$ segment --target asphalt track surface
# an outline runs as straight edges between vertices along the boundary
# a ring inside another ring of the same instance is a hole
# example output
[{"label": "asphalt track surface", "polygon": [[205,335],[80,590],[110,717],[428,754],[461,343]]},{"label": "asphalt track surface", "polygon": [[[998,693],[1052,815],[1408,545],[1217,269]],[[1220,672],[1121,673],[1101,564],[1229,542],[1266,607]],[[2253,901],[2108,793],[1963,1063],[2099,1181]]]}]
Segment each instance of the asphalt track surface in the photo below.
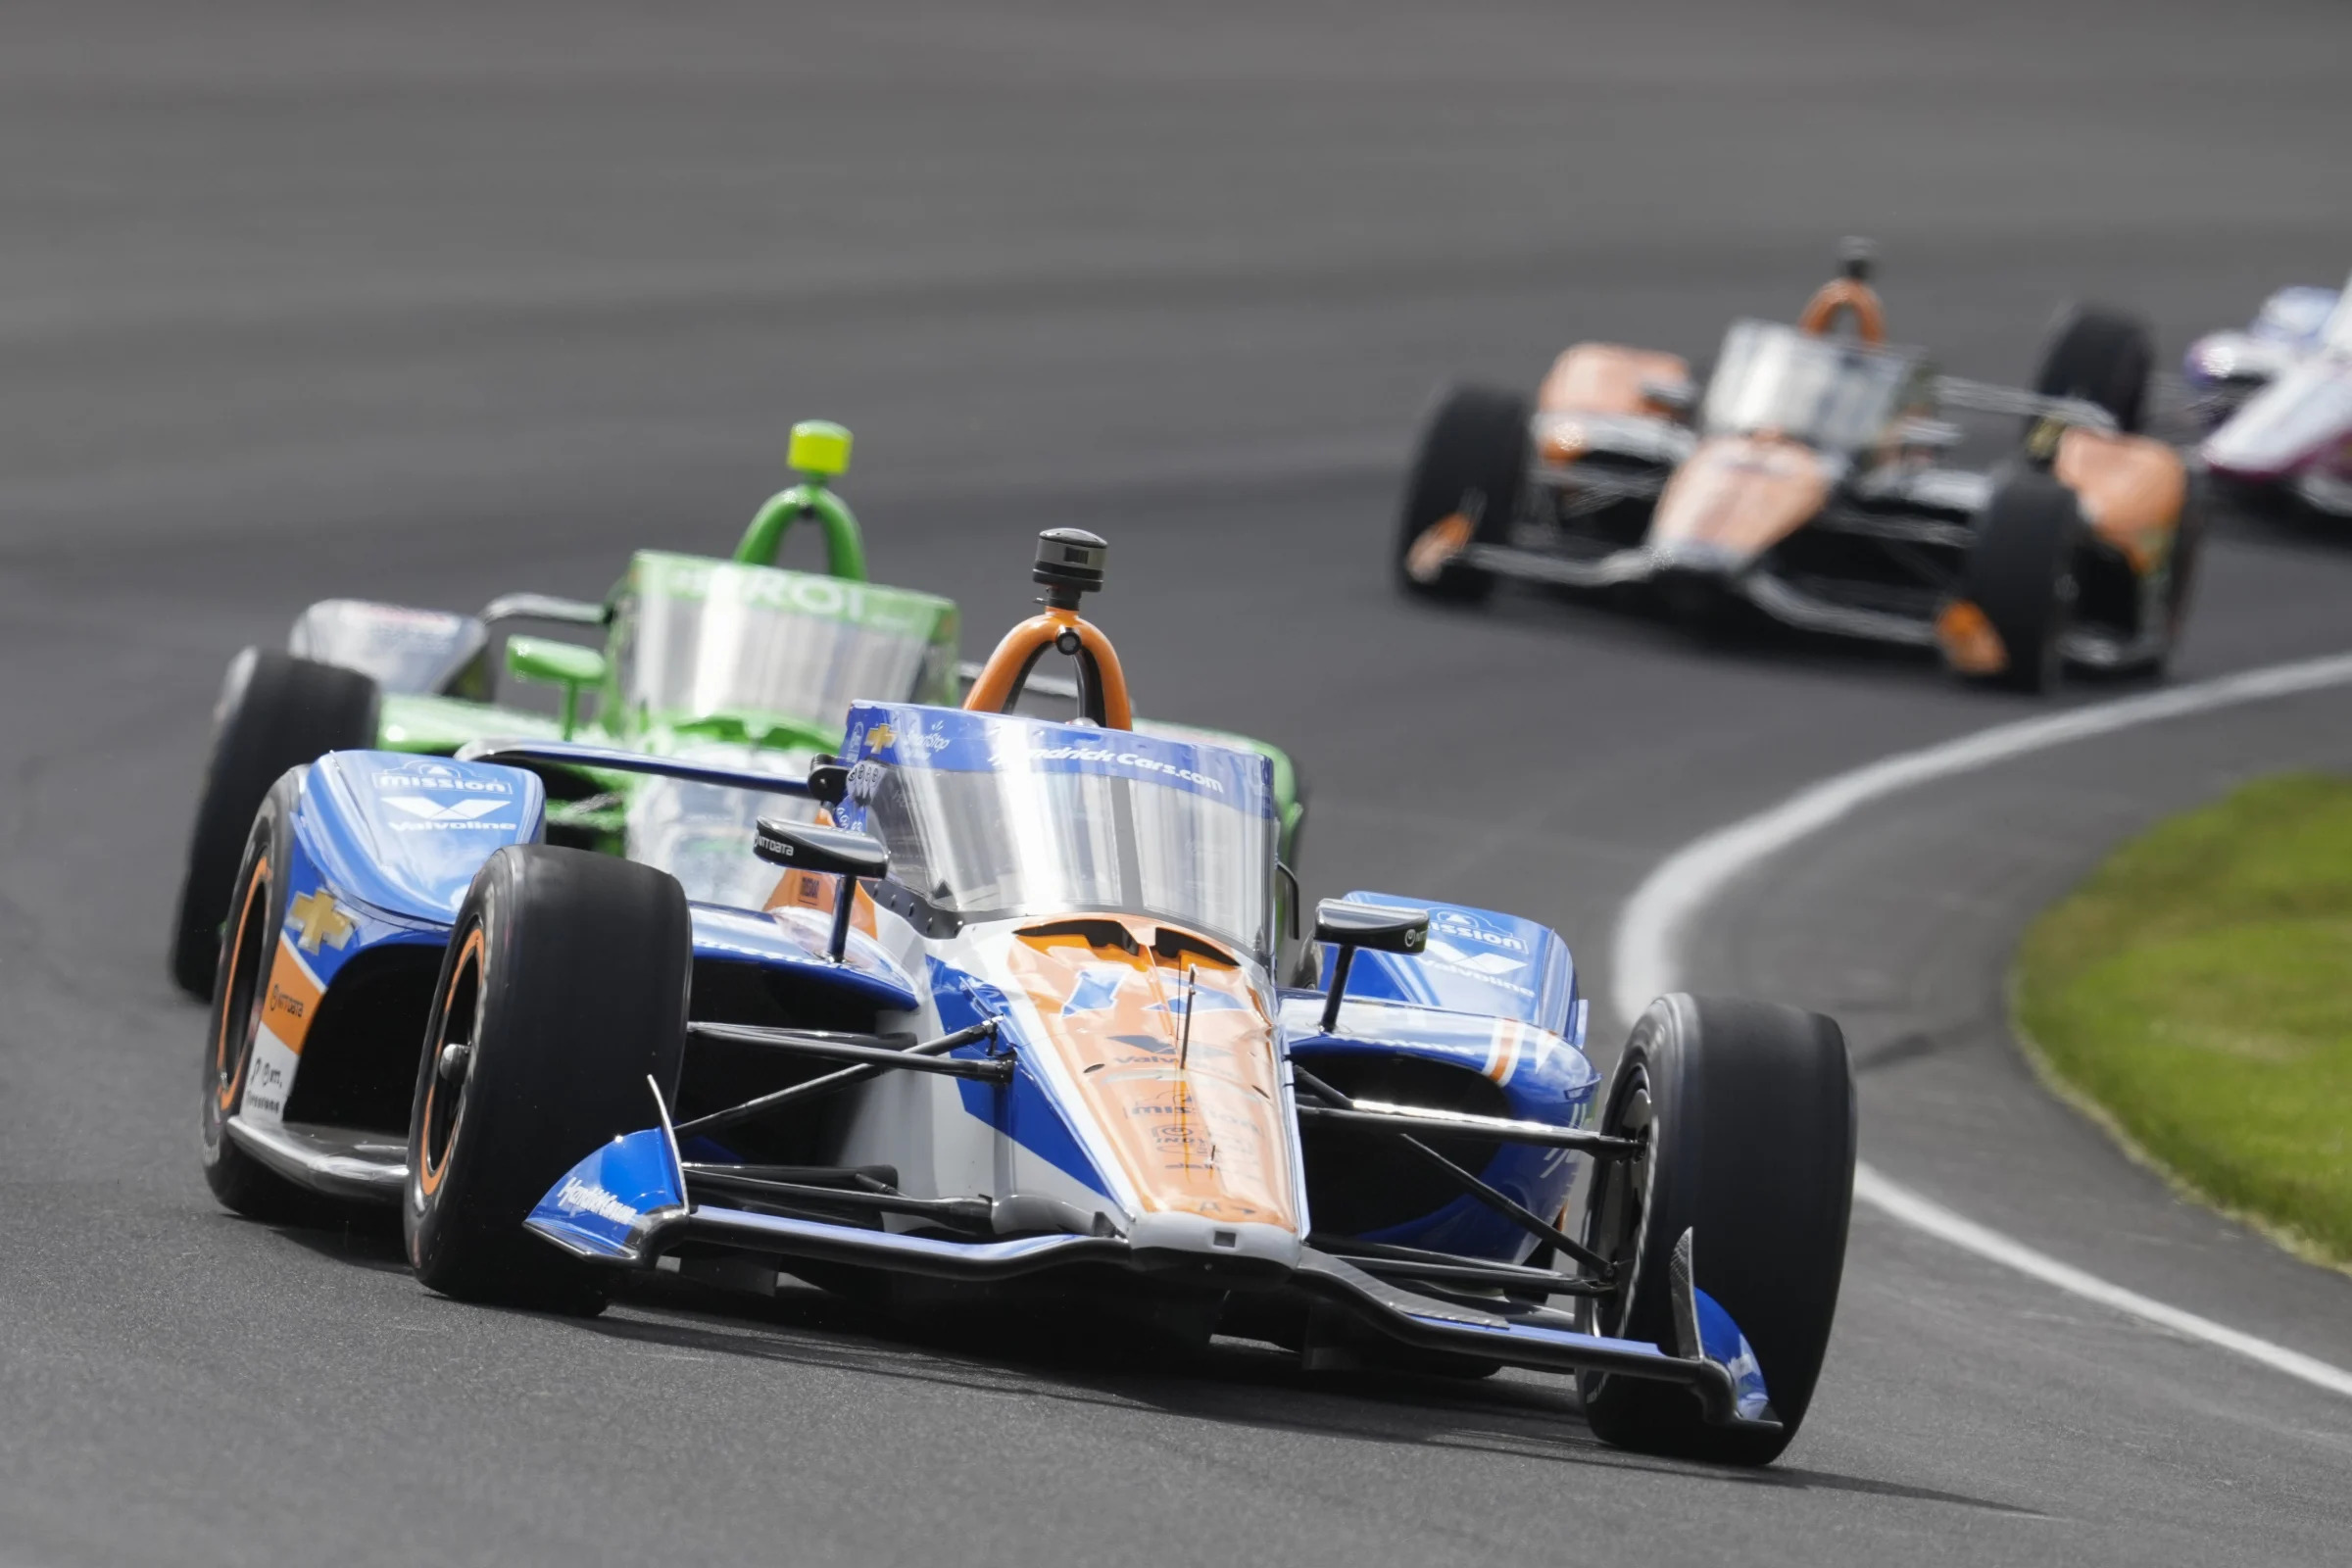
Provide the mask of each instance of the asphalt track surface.
[{"label": "asphalt track surface", "polygon": [[[208,707],[224,659],[330,593],[468,607],[507,587],[598,595],[634,544],[720,550],[779,474],[783,425],[816,412],[848,420],[877,575],[959,597],[971,651],[1025,605],[1028,536],[1076,522],[1114,541],[1102,603],[1148,711],[1246,728],[1291,745],[1316,782],[1308,880],[1485,902],[1549,918],[1599,972],[1624,896],[1677,846],[1829,773],[2024,712],[1915,662],[1807,643],[1702,649],[1642,619],[1513,594],[1473,617],[1399,603],[1383,560],[1403,446],[1431,386],[1456,371],[1529,382],[1557,344],[1594,334],[1704,354],[1730,315],[1792,311],[1841,232],[1878,237],[1894,327],[1968,374],[2018,376],[2055,301],[2089,293],[2147,310],[2171,353],[2285,280],[2330,280],[2346,266],[2348,13],[2339,4],[1417,6],[1069,8],[535,5],[319,8],[224,0],[205,8],[10,4],[0,27],[0,1564],[374,1561],[1189,1562],[2341,1562],[2352,1547],[2352,1405],[2267,1370],[2093,1308],[1860,1210],[1830,1365],[1804,1434],[1773,1471],[1732,1474],[1621,1454],[1592,1441],[1557,1383],[1307,1379],[1242,1346],[1187,1371],[1118,1354],[874,1327],[814,1297],[758,1309],[654,1293],[588,1324],[466,1308],[423,1294],[380,1238],[269,1230],[219,1212],[194,1161],[199,1013],[165,983],[160,943]],[[2352,1286],[2183,1203],[2035,1088],[2003,1030],[1999,977],[2021,923],[2122,833],[2253,772],[2352,760],[2352,698],[2323,694],[2069,747],[1886,802],[1739,885],[1690,936],[1693,978],[1833,1008],[1862,1069],[1865,1154],[1895,1179],[2119,1284],[2352,1367]],[[2214,543],[2180,678],[2344,647],[2352,550],[2237,526]]]}]

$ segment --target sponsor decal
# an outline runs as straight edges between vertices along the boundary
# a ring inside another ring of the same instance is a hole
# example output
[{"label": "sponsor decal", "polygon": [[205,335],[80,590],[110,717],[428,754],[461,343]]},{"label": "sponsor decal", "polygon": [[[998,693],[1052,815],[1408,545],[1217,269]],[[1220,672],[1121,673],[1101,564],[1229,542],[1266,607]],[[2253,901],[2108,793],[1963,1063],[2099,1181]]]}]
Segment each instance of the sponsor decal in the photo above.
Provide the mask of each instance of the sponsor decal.
[{"label": "sponsor decal", "polygon": [[246,1066],[244,1088],[238,1115],[254,1121],[267,1123],[280,1120],[298,1063],[298,1055],[266,1027],[257,1032]]},{"label": "sponsor decal", "polygon": [[247,1096],[265,1101],[274,1109],[279,1107],[287,1082],[287,1074],[277,1062],[257,1059],[250,1064]]},{"label": "sponsor decal", "polygon": [[638,1210],[600,1185],[581,1181],[577,1176],[568,1176],[555,1195],[555,1206],[566,1213],[591,1213],[618,1225],[631,1225],[642,1216]]},{"label": "sponsor decal", "polygon": [[664,597],[702,599],[858,624],[878,631],[927,638],[940,617],[940,602],[926,596],[833,577],[733,564],[706,563],[687,558],[657,557],[640,559],[653,569],[647,575],[646,592]]},{"label": "sponsor decal", "polygon": [[348,945],[356,934],[358,924],[340,908],[330,892],[322,887],[292,900],[288,911],[288,925],[298,933],[298,945],[302,952],[317,954],[323,945],[338,950]]},{"label": "sponsor decal", "polygon": [[1432,927],[1450,935],[1518,953],[1526,953],[1529,946],[1520,938],[1493,928],[1461,910],[1441,908],[1433,912]]},{"label": "sponsor decal", "polygon": [[1462,969],[1491,978],[1506,975],[1525,967],[1527,961],[1500,953],[1464,951],[1446,942],[1432,938],[1425,947],[1425,956],[1446,966]]},{"label": "sponsor decal", "polygon": [[1170,777],[1217,794],[1225,793],[1224,781],[1157,759],[1105,747],[1082,746],[1063,746],[1041,748],[1023,748],[1013,759],[1033,763],[1070,760],[1107,763]]},{"label": "sponsor decal", "polygon": [[504,810],[507,801],[497,798],[473,797],[443,803],[424,796],[384,796],[381,803],[411,819],[393,821],[389,825],[397,832],[474,830],[479,831],[505,831],[512,824],[482,819]]},{"label": "sponsor decal", "polygon": [[466,774],[448,764],[435,761],[419,761],[374,774],[374,783],[378,788],[443,791],[499,796],[513,795],[513,786],[503,780]]},{"label": "sponsor decal", "polygon": [[848,773],[847,790],[850,799],[861,805],[869,803],[874,799],[887,773],[886,765],[867,758],[853,765]]}]

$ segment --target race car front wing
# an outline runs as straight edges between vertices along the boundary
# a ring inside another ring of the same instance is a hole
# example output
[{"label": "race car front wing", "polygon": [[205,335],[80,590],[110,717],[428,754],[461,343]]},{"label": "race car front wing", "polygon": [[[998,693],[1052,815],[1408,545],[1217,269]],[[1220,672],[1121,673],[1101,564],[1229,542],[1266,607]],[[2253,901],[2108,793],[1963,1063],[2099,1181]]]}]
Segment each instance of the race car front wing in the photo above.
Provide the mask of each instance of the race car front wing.
[{"label": "race car front wing", "polygon": [[[1293,1291],[1401,1346],[1549,1371],[1625,1375],[1690,1388],[1713,1425],[1765,1430],[1779,1428],[1755,1355],[1727,1312],[1693,1283],[1691,1232],[1681,1237],[1671,1270],[1674,1347],[1589,1333],[1574,1315],[1492,1290],[1533,1284],[1532,1297],[1582,1293],[1577,1281],[1544,1269],[1377,1249],[1352,1256],[1307,1243],[1278,1260],[1256,1247],[1228,1251],[1230,1233],[1205,1227],[1193,1245],[1172,1248],[1164,1231],[1143,1238],[1104,1214],[1048,1213],[1018,1200],[920,1199],[822,1183],[830,1173],[801,1172],[791,1183],[733,1168],[687,1163],[658,1091],[659,1124],[611,1142],[582,1161],[549,1192],[524,1222],[532,1232],[586,1262],[641,1270],[678,1267],[681,1250],[724,1251],[755,1259],[847,1265],[967,1283],[989,1283],[1076,1264],[1111,1265],[1244,1291]],[[806,1207],[850,1209],[843,1219],[759,1211],[710,1200],[739,1185]],[[963,1231],[969,1238],[884,1229],[890,1212],[920,1218],[933,1230]],[[1384,1275],[1401,1270],[1437,1284],[1442,1294],[1410,1289]],[[991,1234],[1054,1223],[1068,1227],[1057,1233]]]}]

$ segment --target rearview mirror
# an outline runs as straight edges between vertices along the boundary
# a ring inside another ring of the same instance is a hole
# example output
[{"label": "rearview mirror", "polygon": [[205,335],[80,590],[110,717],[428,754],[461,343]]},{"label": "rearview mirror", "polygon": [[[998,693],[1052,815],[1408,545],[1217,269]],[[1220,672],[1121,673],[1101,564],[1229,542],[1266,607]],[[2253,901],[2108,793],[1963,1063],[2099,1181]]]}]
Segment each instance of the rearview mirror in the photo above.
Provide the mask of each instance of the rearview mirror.
[{"label": "rearview mirror", "polygon": [[842,878],[836,897],[828,952],[835,964],[843,961],[859,878],[881,878],[889,867],[888,850],[877,840],[860,832],[770,818],[758,819],[754,850],[759,858],[789,869]]},{"label": "rearview mirror", "polygon": [[761,859],[780,866],[817,874],[871,878],[885,876],[889,863],[888,852],[880,842],[863,832],[762,817],[758,821],[755,854]]},{"label": "rearview mirror", "polygon": [[1424,950],[1431,917],[1426,909],[1370,905],[1328,899],[1318,905],[1314,933],[1316,942],[1345,947],[1411,955]]},{"label": "rearview mirror", "polygon": [[538,638],[514,637],[506,645],[506,662],[511,672],[521,679],[561,685],[564,689],[561,734],[570,740],[577,726],[579,693],[583,687],[602,683],[608,666],[602,653],[573,644]]},{"label": "rearview mirror", "polygon": [[1430,921],[1428,910],[1329,900],[1318,905],[1313,938],[1319,943],[1336,946],[1338,954],[1319,1027],[1324,1035],[1334,1034],[1356,949],[1417,956],[1425,948]]}]

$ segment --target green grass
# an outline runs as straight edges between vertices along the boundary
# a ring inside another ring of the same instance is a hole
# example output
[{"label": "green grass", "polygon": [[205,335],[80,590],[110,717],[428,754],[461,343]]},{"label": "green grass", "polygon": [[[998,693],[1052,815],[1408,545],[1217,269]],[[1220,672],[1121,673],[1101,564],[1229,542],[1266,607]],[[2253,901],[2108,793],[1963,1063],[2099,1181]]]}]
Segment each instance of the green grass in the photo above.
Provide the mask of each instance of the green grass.
[{"label": "green grass", "polygon": [[2306,1254],[2340,1267],[2352,1264],[2352,780],[2298,773],[2252,783],[2217,804],[2170,820],[2117,852],[2081,889],[2034,923],[2020,954],[2016,997],[2022,1032],[2060,1085],[2105,1115],[2130,1143],[2203,1200],[2256,1221]]}]

